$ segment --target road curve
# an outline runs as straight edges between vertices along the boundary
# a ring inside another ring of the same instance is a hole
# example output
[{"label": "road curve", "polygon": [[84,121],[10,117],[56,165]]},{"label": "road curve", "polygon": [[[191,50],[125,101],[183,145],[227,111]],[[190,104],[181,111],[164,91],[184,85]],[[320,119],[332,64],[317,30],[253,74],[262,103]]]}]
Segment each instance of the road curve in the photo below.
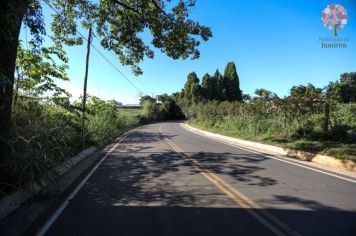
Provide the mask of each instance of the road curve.
[{"label": "road curve", "polygon": [[192,133],[182,128],[179,122],[166,122],[143,126],[131,133],[118,144],[82,186],[77,193],[72,194],[70,200],[52,219],[43,224],[47,230],[41,231],[47,235],[314,235],[356,235],[356,184],[311,170],[296,166],[241,149],[220,143]]}]

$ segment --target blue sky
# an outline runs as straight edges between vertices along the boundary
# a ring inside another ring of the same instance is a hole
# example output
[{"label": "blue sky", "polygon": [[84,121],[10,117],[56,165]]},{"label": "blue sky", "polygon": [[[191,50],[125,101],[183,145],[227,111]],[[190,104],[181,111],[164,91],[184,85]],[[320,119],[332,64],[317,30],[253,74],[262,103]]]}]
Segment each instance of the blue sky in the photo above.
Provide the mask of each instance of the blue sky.
[{"label": "blue sky", "polygon": [[[319,0],[251,0],[247,1],[227,0],[196,0],[197,4],[191,11],[191,18],[211,27],[213,36],[210,40],[200,46],[201,56],[199,60],[173,60],[156,50],[154,60],[145,59],[140,65],[144,72],[142,76],[137,77],[132,74],[129,67],[123,67],[112,52],[101,50],[136,86],[145,93],[152,95],[166,93],[170,94],[180,90],[184,85],[188,73],[195,71],[200,79],[206,73],[212,74],[217,69],[223,72],[225,65],[230,61],[235,61],[240,80],[240,87],[244,93],[253,94],[256,88],[265,88],[274,92],[281,96],[287,95],[291,86],[310,83],[320,87],[327,85],[329,81],[336,81],[341,73],[346,72],[356,71],[356,29],[355,25],[356,9],[356,1],[352,0],[333,1]],[[89,73],[88,92],[104,99],[115,99],[126,104],[138,103],[138,91],[131,85],[94,50],[92,50]],[[348,23],[343,29],[338,31],[338,38],[349,38],[348,47],[344,48],[322,49],[319,38],[332,37],[331,31],[324,27],[321,20],[322,10],[330,3],[342,4],[346,9],[349,16]],[[71,81],[59,84],[77,97],[81,94],[84,74],[84,66],[86,49],[84,45],[67,48],[70,68],[68,72]],[[49,26],[51,9],[44,7],[45,20]],[[94,44],[100,47],[98,39],[94,39]],[[24,29],[20,37],[24,40]]]}]

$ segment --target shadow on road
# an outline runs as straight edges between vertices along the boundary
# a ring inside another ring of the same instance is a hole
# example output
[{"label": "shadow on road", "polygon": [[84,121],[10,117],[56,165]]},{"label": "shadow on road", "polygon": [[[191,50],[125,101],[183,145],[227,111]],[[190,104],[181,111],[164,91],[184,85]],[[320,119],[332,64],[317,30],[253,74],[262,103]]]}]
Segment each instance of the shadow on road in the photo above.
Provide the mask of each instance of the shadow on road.
[{"label": "shadow on road", "polygon": [[[53,227],[49,230],[49,235],[268,235],[272,233],[243,209],[240,208],[201,176],[197,169],[193,168],[190,162],[171,150],[164,142],[163,138],[172,138],[173,136],[163,136],[153,132],[138,131],[124,140],[119,148],[108,157],[66,209]],[[283,221],[296,231],[304,235],[356,235],[356,213],[338,210],[306,199],[281,195],[275,195],[275,203],[292,203],[302,206],[305,210],[292,210],[266,209],[272,214]],[[268,159],[259,154],[243,154],[196,152],[186,154],[198,161],[203,168],[216,174],[232,176],[235,180],[265,188],[278,184],[277,180],[260,176],[258,172],[265,169],[257,164]],[[158,142],[162,145],[159,152],[155,149]]]}]

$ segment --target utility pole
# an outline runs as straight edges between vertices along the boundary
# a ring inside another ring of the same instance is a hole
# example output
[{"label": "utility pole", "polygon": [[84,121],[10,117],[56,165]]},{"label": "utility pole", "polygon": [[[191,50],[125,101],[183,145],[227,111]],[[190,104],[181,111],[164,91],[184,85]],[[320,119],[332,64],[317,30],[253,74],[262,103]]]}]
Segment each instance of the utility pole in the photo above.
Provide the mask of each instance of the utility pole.
[{"label": "utility pole", "polygon": [[84,82],[83,95],[82,114],[81,134],[82,148],[83,150],[85,147],[85,128],[86,110],[86,106],[87,88],[88,72],[89,62],[90,50],[91,44],[92,30],[92,26],[90,25],[89,29],[87,47],[87,51],[86,60],[85,73]]}]

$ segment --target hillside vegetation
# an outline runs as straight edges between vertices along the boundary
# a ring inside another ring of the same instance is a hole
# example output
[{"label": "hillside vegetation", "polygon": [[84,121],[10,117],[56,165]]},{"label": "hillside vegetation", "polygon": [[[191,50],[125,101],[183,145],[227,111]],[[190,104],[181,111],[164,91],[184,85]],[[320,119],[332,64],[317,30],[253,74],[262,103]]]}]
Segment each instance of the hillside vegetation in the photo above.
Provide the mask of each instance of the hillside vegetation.
[{"label": "hillside vegetation", "polygon": [[175,100],[190,123],[194,126],[215,132],[250,140],[286,147],[331,155],[339,158],[356,159],[356,72],[342,74],[337,82],[331,82],[323,88],[317,88],[311,84],[291,87],[289,96],[281,97],[274,93],[265,89],[256,89],[254,97],[242,94],[235,64],[231,62],[227,64],[223,75],[217,70],[214,75],[204,74],[201,84],[195,72],[189,74],[183,89],[173,95]]}]

